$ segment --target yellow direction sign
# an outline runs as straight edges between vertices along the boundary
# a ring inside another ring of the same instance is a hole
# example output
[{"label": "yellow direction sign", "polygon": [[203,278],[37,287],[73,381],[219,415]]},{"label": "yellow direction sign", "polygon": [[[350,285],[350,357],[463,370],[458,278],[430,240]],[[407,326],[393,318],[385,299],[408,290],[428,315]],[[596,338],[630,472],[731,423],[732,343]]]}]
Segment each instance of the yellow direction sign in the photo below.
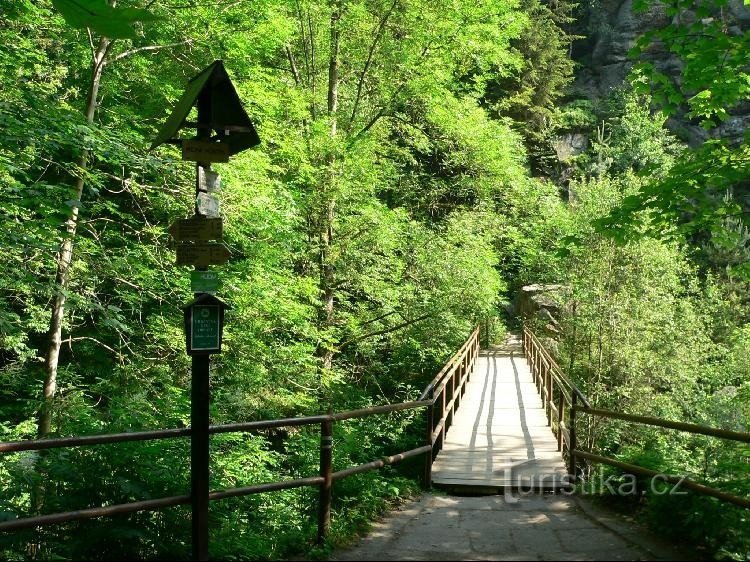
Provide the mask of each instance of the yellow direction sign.
[{"label": "yellow direction sign", "polygon": [[185,160],[207,163],[214,162],[229,162],[229,146],[224,143],[201,140],[189,140],[187,139],[182,141],[182,159]]},{"label": "yellow direction sign", "polygon": [[221,265],[227,262],[232,255],[222,242],[199,242],[197,243],[189,243],[179,244],[176,249],[177,265],[191,265],[199,267],[204,267],[212,265]]},{"label": "yellow direction sign", "polygon": [[170,233],[176,241],[198,241],[221,240],[223,236],[223,223],[221,218],[208,218],[200,215],[196,215],[190,218],[178,220],[172,224],[169,228]]}]

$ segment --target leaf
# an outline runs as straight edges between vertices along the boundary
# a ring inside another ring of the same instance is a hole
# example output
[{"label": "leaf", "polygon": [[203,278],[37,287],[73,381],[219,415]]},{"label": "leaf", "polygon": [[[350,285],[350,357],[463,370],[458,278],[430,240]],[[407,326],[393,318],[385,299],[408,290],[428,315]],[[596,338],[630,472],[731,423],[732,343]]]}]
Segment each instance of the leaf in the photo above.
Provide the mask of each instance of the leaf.
[{"label": "leaf", "polygon": [[102,35],[113,39],[124,38],[132,38],[136,36],[133,24],[139,22],[155,20],[159,18],[146,9],[130,8],[114,8],[109,5],[106,0],[53,0],[54,7],[58,10],[69,25],[75,28],[89,28]]}]

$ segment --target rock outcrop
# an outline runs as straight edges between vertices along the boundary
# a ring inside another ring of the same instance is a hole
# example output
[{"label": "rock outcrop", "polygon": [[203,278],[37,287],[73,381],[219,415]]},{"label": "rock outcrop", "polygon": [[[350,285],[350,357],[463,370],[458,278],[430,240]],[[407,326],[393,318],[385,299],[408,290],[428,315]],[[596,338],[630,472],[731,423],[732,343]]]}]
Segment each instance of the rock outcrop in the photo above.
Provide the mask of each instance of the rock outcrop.
[{"label": "rock outcrop", "polygon": [[[654,2],[646,12],[633,12],[633,0],[602,0],[598,2],[587,2],[581,19],[578,23],[576,32],[586,37],[574,46],[573,56],[581,65],[574,84],[574,95],[591,99],[603,98],[614,88],[620,86],[628,75],[633,64],[628,54],[638,37],[647,30],[662,27],[670,23],[672,19],[666,12],[666,5]],[[670,118],[667,124],[678,136],[692,145],[696,145],[709,138],[726,138],[733,142],[741,140],[750,122],[750,104],[744,104],[732,109],[730,117],[717,128],[707,131],[702,129],[696,120],[690,120],[683,115]],[[745,6],[743,0],[729,0],[723,14],[726,19],[730,33],[741,34],[750,29],[750,6]],[[664,48],[652,47],[645,56],[657,69],[678,80],[682,62]],[[696,18],[694,13],[687,11],[681,14],[681,21],[686,22]]]}]

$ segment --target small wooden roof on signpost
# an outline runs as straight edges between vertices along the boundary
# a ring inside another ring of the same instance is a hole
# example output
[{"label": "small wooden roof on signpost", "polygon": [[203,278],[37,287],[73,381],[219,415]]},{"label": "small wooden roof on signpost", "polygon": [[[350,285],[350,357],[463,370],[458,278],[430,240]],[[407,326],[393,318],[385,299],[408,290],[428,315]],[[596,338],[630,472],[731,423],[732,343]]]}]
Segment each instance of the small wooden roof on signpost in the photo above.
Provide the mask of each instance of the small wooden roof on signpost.
[{"label": "small wooden roof on signpost", "polygon": [[[151,146],[151,150],[164,143],[175,140],[179,130],[185,127],[197,127],[209,130],[214,130],[220,133],[218,142],[228,144],[230,156],[259,144],[260,140],[253,124],[244,109],[238,94],[221,60],[216,60],[196,76],[189,81],[186,89],[167,120],[159,131]],[[208,123],[186,123],[186,119],[192,109],[200,100],[207,102],[210,116]]]},{"label": "small wooden roof on signpost", "polygon": [[183,311],[187,312],[191,307],[198,305],[218,305],[222,310],[226,310],[231,309],[231,306],[219,299],[213,295],[208,293],[202,293],[185,305],[183,307]]}]

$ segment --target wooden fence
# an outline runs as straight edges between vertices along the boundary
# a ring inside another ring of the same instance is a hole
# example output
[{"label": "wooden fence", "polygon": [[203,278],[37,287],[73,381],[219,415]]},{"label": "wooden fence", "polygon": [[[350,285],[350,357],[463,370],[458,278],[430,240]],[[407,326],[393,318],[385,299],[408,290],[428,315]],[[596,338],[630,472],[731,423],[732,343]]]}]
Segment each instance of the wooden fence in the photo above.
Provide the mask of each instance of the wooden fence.
[{"label": "wooden fence", "polygon": [[592,407],[587,398],[565,374],[529,327],[525,326],[523,332],[523,347],[533,378],[542,400],[549,424],[558,441],[558,449],[567,458],[569,475],[575,483],[577,476],[578,460],[607,464],[621,469],[629,473],[652,477],[658,476],[662,480],[746,508],[750,508],[750,499],[730,494],[683,477],[662,474],[656,471],[579,449],[577,437],[577,419],[580,414],[642,424],[731,440],[743,443],[750,443],[750,433],[733,431],[653,417],[630,414]]},{"label": "wooden fence", "polygon": [[[432,461],[442,447],[445,432],[451,423],[479,350],[479,328],[476,328],[459,350],[446,364],[425,389],[418,400],[332,414],[219,425],[209,427],[209,434],[254,431],[316,425],[320,427],[320,469],[318,475],[297,479],[264,483],[251,486],[208,492],[208,498],[194,498],[189,495],[182,495],[24,518],[0,522],[0,532],[8,532],[94,518],[145,511],[152,511],[199,501],[209,501],[286,489],[313,486],[319,487],[318,525],[318,541],[323,542],[330,524],[333,483],[349,476],[381,468],[418,455],[427,454],[425,482],[429,488]],[[337,422],[419,408],[427,408],[427,442],[422,446],[339,471],[333,472],[333,425]],[[150,441],[191,436],[191,428],[186,428],[0,443],[0,453],[20,452],[138,441]],[[193,541],[198,533],[209,535],[206,529],[193,529]],[[205,555],[199,555],[197,559],[205,559]]]}]

